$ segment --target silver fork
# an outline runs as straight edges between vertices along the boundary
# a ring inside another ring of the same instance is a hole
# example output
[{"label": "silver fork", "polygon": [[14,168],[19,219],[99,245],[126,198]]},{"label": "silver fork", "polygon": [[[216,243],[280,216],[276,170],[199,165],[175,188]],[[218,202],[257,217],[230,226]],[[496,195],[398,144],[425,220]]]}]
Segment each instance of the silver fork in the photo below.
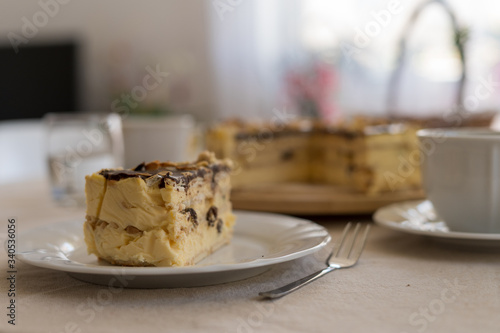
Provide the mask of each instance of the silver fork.
[{"label": "silver fork", "polygon": [[259,293],[259,296],[266,298],[278,298],[286,295],[337,269],[351,267],[356,264],[364,248],[370,228],[370,225],[367,224],[364,231],[360,237],[361,224],[357,223],[353,232],[350,232],[352,224],[348,223],[344,229],[340,240],[332,250],[326,260],[327,267],[308,276],[279,288],[269,291]]}]

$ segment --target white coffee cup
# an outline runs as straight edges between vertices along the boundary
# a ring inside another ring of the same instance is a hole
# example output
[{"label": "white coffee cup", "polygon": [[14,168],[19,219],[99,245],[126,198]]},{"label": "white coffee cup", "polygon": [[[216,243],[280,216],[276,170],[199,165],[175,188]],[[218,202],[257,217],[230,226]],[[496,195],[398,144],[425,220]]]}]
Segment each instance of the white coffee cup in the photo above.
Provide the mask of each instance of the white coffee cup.
[{"label": "white coffee cup", "polygon": [[437,213],[446,223],[451,231],[478,233],[500,233],[500,133],[487,129],[460,128],[462,129],[425,129],[417,132],[421,148],[422,167],[424,188]]}]

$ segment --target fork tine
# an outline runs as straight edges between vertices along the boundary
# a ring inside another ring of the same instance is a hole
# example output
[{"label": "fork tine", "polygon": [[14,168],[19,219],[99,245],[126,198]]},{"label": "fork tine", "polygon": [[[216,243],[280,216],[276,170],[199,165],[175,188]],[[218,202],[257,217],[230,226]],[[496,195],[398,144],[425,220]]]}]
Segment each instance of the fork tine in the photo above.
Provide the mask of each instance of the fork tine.
[{"label": "fork tine", "polygon": [[327,259],[327,262],[333,255],[333,257],[337,257],[342,249],[344,244],[347,237],[346,237],[351,227],[352,223],[350,222],[348,222],[344,228],[343,232],[341,236],[339,245],[338,246],[335,251],[334,253],[332,250],[332,252]]},{"label": "fork tine", "polygon": [[357,250],[354,255],[355,255],[354,260],[357,261],[361,255],[362,251],[363,252],[371,226],[368,224],[367,224],[361,240],[357,248]]},{"label": "fork tine", "polygon": [[355,227],[354,234],[353,234],[349,250],[346,256],[346,258],[350,258],[352,253],[352,251],[356,243],[357,238],[360,228],[360,223],[357,223]]},{"label": "fork tine", "polygon": [[[344,229],[340,239],[334,247],[334,251],[331,252],[326,261],[326,267],[305,277],[279,288],[265,292],[258,293],[261,296],[267,298],[278,298],[288,294],[300,288],[337,269],[351,267],[355,265],[361,254],[366,243],[370,227],[368,223],[362,236],[358,237],[363,224],[357,223],[354,233],[350,241],[348,254],[345,257],[345,246],[352,223],[348,223]],[[329,262],[333,255],[336,257],[335,262]],[[357,258],[349,258],[353,253]],[[360,237],[362,241],[358,241]],[[341,257],[338,256],[342,253]]]}]

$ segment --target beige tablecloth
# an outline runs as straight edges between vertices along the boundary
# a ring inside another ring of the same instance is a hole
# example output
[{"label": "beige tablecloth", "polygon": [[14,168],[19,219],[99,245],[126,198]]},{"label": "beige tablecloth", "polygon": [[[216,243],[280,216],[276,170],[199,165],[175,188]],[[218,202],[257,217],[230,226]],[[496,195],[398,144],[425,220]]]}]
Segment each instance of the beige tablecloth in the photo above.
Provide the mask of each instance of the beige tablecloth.
[{"label": "beige tablecloth", "polygon": [[[1,269],[5,277],[1,279],[0,316],[0,331],[37,332],[189,332],[193,331],[238,332],[500,332],[500,252],[457,247],[441,244],[427,238],[395,232],[374,225],[364,253],[358,265],[354,268],[336,271],[286,297],[273,301],[262,301],[257,298],[258,292],[282,285],[305,275],[322,266],[326,251],[290,263],[277,265],[265,273],[243,281],[206,287],[150,290],[129,289],[106,291],[106,287],[85,283],[74,279],[62,272],[34,267],[17,261],[15,294],[16,310],[15,326],[8,323],[9,289],[7,253],[2,250]],[[5,241],[8,218],[16,217],[18,233],[38,226],[83,217],[83,209],[56,207],[51,201],[45,181],[3,186],[0,190],[2,221],[0,234]],[[327,228],[335,239],[347,220],[366,220],[366,217],[324,217],[315,219]]]}]

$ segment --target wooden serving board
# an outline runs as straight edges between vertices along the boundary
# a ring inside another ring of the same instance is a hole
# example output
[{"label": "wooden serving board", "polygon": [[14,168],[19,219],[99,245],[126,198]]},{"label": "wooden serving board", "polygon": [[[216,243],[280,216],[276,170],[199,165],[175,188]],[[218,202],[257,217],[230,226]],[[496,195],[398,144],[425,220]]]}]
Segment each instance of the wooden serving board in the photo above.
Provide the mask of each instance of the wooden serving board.
[{"label": "wooden serving board", "polygon": [[379,208],[392,203],[400,201],[423,199],[425,196],[422,190],[404,191],[398,191],[372,195],[354,192],[328,185],[298,184],[284,183],[286,184],[273,184],[241,187],[233,189],[231,199],[234,209],[261,211],[292,214],[315,215],[370,214]]}]

